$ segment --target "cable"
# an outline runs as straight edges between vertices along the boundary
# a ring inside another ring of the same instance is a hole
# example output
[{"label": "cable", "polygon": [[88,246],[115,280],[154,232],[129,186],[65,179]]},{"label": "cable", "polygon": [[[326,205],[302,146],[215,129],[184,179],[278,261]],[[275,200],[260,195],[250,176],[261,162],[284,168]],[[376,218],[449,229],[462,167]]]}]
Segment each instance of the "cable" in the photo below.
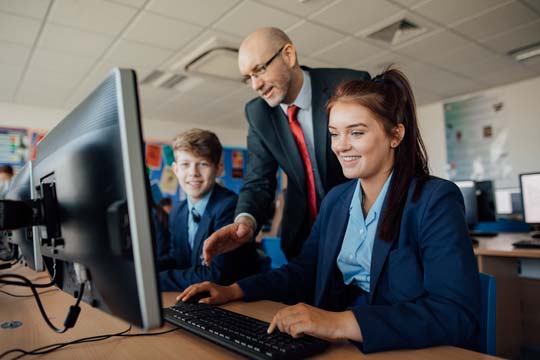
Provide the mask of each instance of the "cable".
[{"label": "cable", "polygon": [[81,283],[76,303],[69,308],[68,313],[64,321],[64,327],[60,329],[60,328],[55,327],[49,319],[42,304],[37,291],[36,290],[39,284],[35,285],[31,283],[28,279],[20,275],[14,274],[7,274],[5,275],[0,275],[0,282],[7,283],[5,282],[14,283],[2,279],[6,277],[14,277],[21,280],[27,284],[30,288],[34,296],[41,314],[43,318],[47,324],[51,329],[57,333],[63,333],[70,328],[74,326],[80,313],[80,309],[79,304],[81,300],[83,295],[86,282]]},{"label": "cable", "polygon": [[[3,285],[1,287],[6,286],[4,285],[23,286],[28,287],[33,286],[37,288],[43,288],[50,287],[55,285],[55,279],[57,274],[56,269],[56,258],[53,264],[53,272],[50,283],[44,284],[35,284],[31,281],[27,279],[27,278],[17,274],[4,274],[0,275],[0,281]],[[12,277],[23,280],[23,282],[17,282],[6,280],[1,279]],[[34,281],[44,278],[44,277],[39,277],[33,280]]]},{"label": "cable", "polygon": [[[25,298],[26,297],[32,297],[35,295],[33,294],[24,295],[14,294],[7,291],[1,290],[0,290],[0,292],[13,297]],[[41,295],[46,293],[58,291],[58,289],[49,289],[51,290],[46,290],[39,293],[37,294]]]},{"label": "cable", "polygon": [[90,342],[102,341],[114,337],[126,337],[149,336],[153,336],[162,335],[168,333],[173,332],[181,328],[178,327],[160,332],[154,333],[130,334],[125,334],[133,328],[130,325],[129,328],[121,332],[110,334],[93,336],[77,339],[71,342],[51,344],[29,351],[21,349],[12,349],[0,354],[0,359],[11,353],[20,352],[21,354],[13,358],[12,360],[20,359],[24,356],[29,355],[40,355],[47,354],[60,349],[67,346]]}]

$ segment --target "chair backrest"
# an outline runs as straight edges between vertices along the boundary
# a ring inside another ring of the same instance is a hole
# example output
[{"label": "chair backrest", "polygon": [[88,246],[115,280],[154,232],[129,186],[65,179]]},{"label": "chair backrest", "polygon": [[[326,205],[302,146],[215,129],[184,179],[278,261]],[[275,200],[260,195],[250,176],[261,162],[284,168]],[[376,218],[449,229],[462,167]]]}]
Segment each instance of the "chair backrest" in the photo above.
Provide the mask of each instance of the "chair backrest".
[{"label": "chair backrest", "polygon": [[280,267],[288,263],[288,262],[282,250],[280,245],[281,241],[280,237],[265,237],[261,239],[261,248],[271,260],[270,268],[275,269]]},{"label": "chair backrest", "polygon": [[481,333],[481,347],[480,349],[483,353],[494,356],[496,351],[496,281],[494,277],[488,274],[480,273],[481,293],[482,306],[480,323]]}]

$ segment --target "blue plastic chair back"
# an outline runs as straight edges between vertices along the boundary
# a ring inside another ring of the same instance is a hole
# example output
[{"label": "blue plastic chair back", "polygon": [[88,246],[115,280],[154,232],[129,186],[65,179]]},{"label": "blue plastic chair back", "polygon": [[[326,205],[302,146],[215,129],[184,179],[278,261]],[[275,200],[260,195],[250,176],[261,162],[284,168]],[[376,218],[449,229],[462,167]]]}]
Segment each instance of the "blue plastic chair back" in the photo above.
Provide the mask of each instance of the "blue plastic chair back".
[{"label": "blue plastic chair back", "polygon": [[261,248],[271,260],[270,268],[275,269],[280,267],[288,263],[288,262],[282,250],[280,245],[281,241],[280,237],[264,237],[261,241]]},{"label": "blue plastic chair back", "polygon": [[481,333],[481,352],[486,354],[495,356],[496,350],[496,281],[494,277],[488,274],[480,273],[481,293],[482,307],[480,323]]}]

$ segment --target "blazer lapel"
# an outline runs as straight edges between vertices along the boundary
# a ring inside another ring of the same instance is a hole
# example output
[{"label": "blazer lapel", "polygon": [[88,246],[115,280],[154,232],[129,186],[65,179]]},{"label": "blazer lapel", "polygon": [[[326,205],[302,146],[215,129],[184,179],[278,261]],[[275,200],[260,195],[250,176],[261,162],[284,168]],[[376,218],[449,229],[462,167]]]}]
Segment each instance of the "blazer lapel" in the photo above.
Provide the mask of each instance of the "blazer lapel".
[{"label": "blazer lapel", "polygon": [[312,89],[312,111],[314,135],[315,153],[320,176],[323,186],[327,186],[327,161],[326,157],[327,147],[329,141],[328,136],[328,119],[326,113],[326,104],[330,96],[327,85],[324,80],[314,75],[309,68],[304,68],[310,73]]},{"label": "blazer lapel", "polygon": [[[331,231],[333,241],[328,241],[322,253],[323,257],[319,263],[322,264],[320,268],[317,272],[318,276],[322,275],[322,279],[317,279],[319,284],[325,284],[316,295],[318,298],[328,293],[328,288],[333,285],[333,281],[337,267],[336,260],[341,250],[342,245],[349,218],[349,210],[352,197],[354,193],[355,187],[351,186],[349,193],[345,196],[341,197],[334,207],[330,217],[328,220],[332,222]],[[331,234],[321,234],[321,236],[328,236]],[[315,299],[319,301],[323,299]]]},{"label": "blazer lapel", "polygon": [[272,125],[273,123],[276,134],[284,153],[288,155],[287,158],[289,162],[289,171],[285,169],[290,179],[296,181],[299,189],[305,190],[306,179],[305,181],[304,164],[297,148],[297,146],[291,131],[287,118],[279,106],[277,106],[271,109]]},{"label": "blazer lapel", "polygon": [[191,250],[189,246],[188,235],[188,208],[187,201],[184,202],[178,212],[176,221],[179,226],[177,230],[180,234],[172,234],[171,238],[175,237],[179,239],[179,241],[175,241],[175,245],[179,247],[175,251],[175,255],[179,257],[178,261],[179,260],[181,264],[187,263],[191,257]]},{"label": "blazer lapel", "polygon": [[[373,247],[371,262],[370,279],[370,288],[369,303],[371,304],[373,299],[376,288],[381,272],[393,243],[398,236],[396,233],[391,241],[387,241],[381,240],[376,234]],[[386,208],[388,197],[388,193],[387,193],[383,206],[381,213],[384,213],[384,209]],[[380,219],[379,222],[380,225]],[[378,227],[377,230],[378,233]]]}]

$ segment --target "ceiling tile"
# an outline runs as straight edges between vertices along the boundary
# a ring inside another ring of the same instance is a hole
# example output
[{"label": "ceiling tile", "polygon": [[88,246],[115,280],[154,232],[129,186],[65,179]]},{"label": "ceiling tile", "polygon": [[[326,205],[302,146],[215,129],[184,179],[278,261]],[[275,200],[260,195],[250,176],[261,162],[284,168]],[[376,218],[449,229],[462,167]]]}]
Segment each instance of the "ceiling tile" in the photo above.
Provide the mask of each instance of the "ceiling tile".
[{"label": "ceiling tile", "polygon": [[1,101],[7,101],[11,102],[13,96],[18,84],[19,83],[23,68],[22,66],[18,66],[3,64],[0,68],[0,77],[3,81],[0,81],[0,97]]},{"label": "ceiling tile", "polygon": [[540,12],[540,1],[538,0],[521,0],[523,1],[533,8],[537,11]]},{"label": "ceiling tile", "polygon": [[406,67],[416,61],[404,55],[387,51],[376,55],[362,60],[351,66],[355,69],[369,72],[372,77],[377,75],[383,71],[388,66],[392,64],[395,68],[405,71]]},{"label": "ceiling tile", "polygon": [[142,6],[148,1],[146,0],[107,0],[119,4],[126,5],[137,8],[142,8]]},{"label": "ceiling tile", "polygon": [[413,42],[400,47],[396,47],[395,51],[418,59],[428,61],[432,58],[464,46],[470,43],[468,40],[461,36],[448,31],[442,31],[440,32],[432,33],[427,36],[422,37]]},{"label": "ceiling tile", "polygon": [[0,40],[3,40],[15,43],[27,45],[32,45],[37,37],[41,22],[37,20],[19,16],[12,15],[4,13],[0,13]]},{"label": "ceiling tile", "polygon": [[134,40],[155,46],[176,50],[180,49],[184,45],[202,31],[202,27],[190,24],[180,21],[153,14],[146,12],[142,12],[138,17],[129,27],[125,32],[123,37],[132,40]]},{"label": "ceiling tile", "polygon": [[304,1],[278,0],[259,0],[262,2],[270,6],[278,8],[290,13],[303,17],[307,17],[323,7],[328,6],[329,2],[328,0],[316,0]]},{"label": "ceiling tile", "polygon": [[425,2],[427,0],[393,0],[393,2],[409,8],[421,2]]},{"label": "ceiling tile", "polygon": [[48,70],[56,72],[73,74],[73,76],[83,75],[87,73],[95,62],[97,58],[82,57],[70,55],[50,50],[42,49],[36,49],[30,61],[30,66],[44,70]]},{"label": "ceiling tile", "polygon": [[167,58],[173,54],[172,51],[154,47],[136,42],[122,39],[115,44],[106,55],[104,58],[118,65],[116,66],[127,67],[155,68]]},{"label": "ceiling tile", "polygon": [[485,74],[482,78],[482,80],[492,86],[498,86],[507,84],[535,77],[537,73],[531,69],[516,64],[515,66],[511,67],[505,67],[503,71],[495,71]]},{"label": "ceiling tile", "polygon": [[81,82],[83,76],[74,76],[70,73],[62,73],[47,71],[40,69],[32,68],[28,68],[28,70],[26,71],[24,79],[32,83],[38,83],[42,84],[56,88],[67,89],[73,89],[78,86]]},{"label": "ceiling tile", "polygon": [[443,0],[431,0],[414,7],[414,11],[419,13],[435,21],[448,25],[457,21],[468,18],[494,7],[509,0],[455,0],[451,1]]},{"label": "ceiling tile", "polygon": [[17,66],[21,66],[24,65],[30,52],[30,47],[18,44],[0,41],[0,64],[5,64]]},{"label": "ceiling tile", "polygon": [[392,4],[384,0],[343,0],[333,4],[333,5],[318,12],[309,18],[318,22],[350,34],[353,34],[364,28],[369,27],[387,18],[398,14],[404,10],[400,7]]},{"label": "ceiling tile", "polygon": [[48,23],[44,28],[39,40],[38,47],[51,50],[56,50],[70,54],[97,58],[102,55],[114,40],[112,36],[99,33],[95,33],[55,24]]},{"label": "ceiling tile", "polygon": [[49,21],[53,23],[75,27],[80,29],[113,35],[117,35],[131,20],[138,11],[134,8],[105,1],[101,0],[91,1],[56,0],[49,15]]},{"label": "ceiling tile", "polygon": [[301,56],[300,55],[299,60],[300,65],[309,66],[307,67],[316,68],[337,67],[338,65],[330,63],[331,62],[322,61],[315,59]]},{"label": "ceiling tile", "polygon": [[496,55],[494,56],[490,56],[478,61],[468,63],[463,65],[459,68],[459,72],[465,75],[473,78],[477,78],[482,81],[484,78],[493,74],[501,74],[508,70],[514,69],[517,67],[521,68],[525,68],[524,66],[518,63],[511,58],[507,56],[500,56]]},{"label": "ceiling tile", "polygon": [[153,0],[147,7],[147,9],[153,12],[204,26],[210,25],[224,14],[236,4],[240,0]]},{"label": "ceiling tile", "polygon": [[236,82],[214,79],[206,78],[199,82],[187,92],[188,95],[195,96],[201,96],[214,99],[214,100],[240,88],[245,86],[240,82]]},{"label": "ceiling tile", "polygon": [[71,89],[68,89],[55,86],[49,83],[45,83],[40,80],[24,78],[22,84],[15,97],[15,102],[24,104],[55,107],[61,107],[69,97],[71,94]]},{"label": "ceiling tile", "polygon": [[434,54],[430,58],[430,62],[441,67],[452,69],[460,69],[467,66],[472,63],[479,62],[494,56],[494,53],[482,47],[473,44],[462,47],[448,53]]},{"label": "ceiling tile", "polygon": [[518,27],[511,31],[492,37],[482,40],[483,44],[500,53],[505,54],[512,50],[518,49],[533,44],[540,43],[540,19],[530,24]]},{"label": "ceiling tile", "polygon": [[357,63],[363,59],[370,57],[382,52],[383,50],[352,37],[349,37],[333,46],[324,50],[324,51],[315,53],[312,57],[316,59],[333,63],[338,65],[345,66]]},{"label": "ceiling tile", "polygon": [[518,2],[511,3],[500,7],[483,15],[471,19],[457,25],[455,29],[466,36],[477,40],[511,30],[515,27],[531,22],[539,18],[539,15],[535,13],[523,4]]},{"label": "ceiling tile", "polygon": [[50,2],[50,0],[0,0],[0,11],[3,11],[14,14],[38,19],[42,19],[45,15]]},{"label": "ceiling tile", "polygon": [[239,6],[225,16],[213,26],[216,29],[243,37],[247,35],[258,28],[266,26],[272,26],[284,29],[289,27],[301,19],[296,16],[290,15],[281,11],[253,2],[244,2]]},{"label": "ceiling tile", "polygon": [[299,54],[304,54],[308,56],[314,52],[324,48],[342,39],[343,35],[327,28],[310,22],[303,21],[287,31],[287,33],[295,45]]}]

